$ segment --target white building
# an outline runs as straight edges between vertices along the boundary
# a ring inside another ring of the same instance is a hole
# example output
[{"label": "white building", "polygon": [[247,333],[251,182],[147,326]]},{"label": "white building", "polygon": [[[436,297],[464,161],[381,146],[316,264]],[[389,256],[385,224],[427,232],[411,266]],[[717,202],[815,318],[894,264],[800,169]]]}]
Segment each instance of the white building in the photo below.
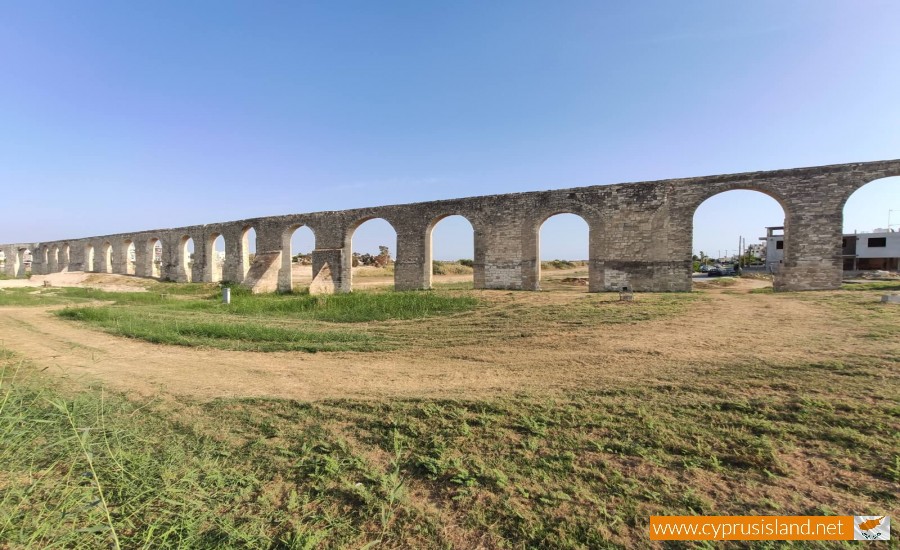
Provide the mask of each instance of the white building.
[{"label": "white building", "polygon": [[843,267],[845,271],[873,270],[900,271],[900,232],[892,231],[885,229],[877,229],[870,233],[844,234],[842,242]]},{"label": "white building", "polygon": [[779,271],[783,263],[784,253],[784,226],[774,226],[772,227],[766,227],[767,233],[766,237],[762,237],[758,240],[765,242],[765,261],[767,271],[774,273]]},{"label": "white building", "polygon": [[[843,270],[848,271],[878,270],[893,271],[900,271],[900,232],[883,229],[877,229],[872,232],[866,233],[844,234],[842,240]],[[768,271],[777,272],[782,264],[784,255],[784,238],[783,227],[767,227],[767,236],[759,238],[766,243],[766,266]]]}]

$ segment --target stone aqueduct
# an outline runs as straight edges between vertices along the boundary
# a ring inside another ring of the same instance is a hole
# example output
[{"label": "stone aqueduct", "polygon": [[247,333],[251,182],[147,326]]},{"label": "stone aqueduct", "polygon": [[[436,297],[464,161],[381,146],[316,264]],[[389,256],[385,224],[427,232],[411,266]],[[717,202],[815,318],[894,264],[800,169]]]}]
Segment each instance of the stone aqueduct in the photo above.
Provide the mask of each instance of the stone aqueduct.
[{"label": "stone aqueduct", "polygon": [[[498,195],[369,208],[256,218],[229,222],[46,242],[2,245],[7,275],[24,275],[24,251],[33,251],[32,273],[44,274],[66,270],[108,272],[166,279],[179,282],[224,280],[243,284],[259,292],[291,289],[290,237],[296,228],[307,225],[315,234],[312,293],[345,292],[352,290],[350,242],[355,229],[368,219],[383,218],[396,229],[395,288],[399,290],[428,289],[431,285],[431,231],[437,222],[450,215],[462,215],[474,226],[474,288],[539,290],[540,276],[539,234],[541,223],[554,214],[569,213],[581,216],[589,226],[589,291],[604,291],[629,286],[638,291],[691,291],[692,224],[695,211],[704,200],[728,190],[741,189],[760,191],[779,201],[785,213],[784,265],[774,281],[776,290],[836,289],[841,285],[841,246],[843,207],[851,193],[875,179],[900,175],[900,160],[871,162]],[[221,235],[226,241],[226,258],[221,274],[216,271],[214,240]],[[252,264],[249,260],[247,233],[251,227],[256,230],[256,254]],[[164,253],[158,272],[153,260],[153,248],[158,240]],[[193,238],[195,255],[190,265],[186,243]],[[135,267],[130,268],[129,246],[135,244]]]}]

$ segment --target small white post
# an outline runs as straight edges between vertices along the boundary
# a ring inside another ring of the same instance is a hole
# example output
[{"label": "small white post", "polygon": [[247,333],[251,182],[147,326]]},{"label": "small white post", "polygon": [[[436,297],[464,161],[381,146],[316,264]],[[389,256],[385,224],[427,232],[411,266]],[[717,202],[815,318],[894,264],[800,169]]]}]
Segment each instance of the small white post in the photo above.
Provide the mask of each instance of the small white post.
[{"label": "small white post", "polygon": [[231,289],[228,287],[224,287],[223,290],[223,303],[226,304],[230,304],[231,302]]}]

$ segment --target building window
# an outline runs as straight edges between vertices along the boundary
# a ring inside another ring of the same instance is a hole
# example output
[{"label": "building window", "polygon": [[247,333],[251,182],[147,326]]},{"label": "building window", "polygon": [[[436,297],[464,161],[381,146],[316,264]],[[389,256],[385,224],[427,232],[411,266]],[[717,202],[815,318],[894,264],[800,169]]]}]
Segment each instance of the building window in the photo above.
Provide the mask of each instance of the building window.
[{"label": "building window", "polygon": [[847,246],[847,240],[848,239],[844,238],[842,240],[842,248],[846,248]]},{"label": "building window", "polygon": [[882,237],[878,238],[868,238],[868,247],[872,248],[877,247],[886,247],[886,237]]},{"label": "building window", "polygon": [[784,242],[781,240],[777,241],[776,242],[776,249],[781,250],[782,250],[784,246]]}]

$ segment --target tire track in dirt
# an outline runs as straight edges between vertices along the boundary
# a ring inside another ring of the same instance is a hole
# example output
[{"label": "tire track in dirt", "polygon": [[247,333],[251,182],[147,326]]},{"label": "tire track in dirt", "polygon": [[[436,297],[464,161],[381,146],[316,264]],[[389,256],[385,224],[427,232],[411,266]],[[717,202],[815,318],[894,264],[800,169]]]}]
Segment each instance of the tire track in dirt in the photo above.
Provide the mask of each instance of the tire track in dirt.
[{"label": "tire track in dirt", "polygon": [[[101,380],[116,389],[147,395],[166,393],[199,397],[269,396],[301,399],[413,397],[469,398],[525,391],[546,393],[584,389],[599,389],[642,381],[651,386],[695,378],[698,371],[730,363],[763,360],[785,365],[859,353],[859,343],[846,337],[846,328],[829,316],[826,309],[790,296],[709,290],[683,315],[632,324],[602,325],[566,330],[538,331],[527,338],[493,341],[487,346],[475,336],[467,344],[449,348],[409,347],[393,351],[365,353],[241,352],[153,344],[108,334],[54,317],[51,308],[0,307],[0,339],[4,345],[30,359],[39,368],[49,367],[55,372]],[[568,301],[567,295],[549,296],[545,292],[539,299]]]}]

